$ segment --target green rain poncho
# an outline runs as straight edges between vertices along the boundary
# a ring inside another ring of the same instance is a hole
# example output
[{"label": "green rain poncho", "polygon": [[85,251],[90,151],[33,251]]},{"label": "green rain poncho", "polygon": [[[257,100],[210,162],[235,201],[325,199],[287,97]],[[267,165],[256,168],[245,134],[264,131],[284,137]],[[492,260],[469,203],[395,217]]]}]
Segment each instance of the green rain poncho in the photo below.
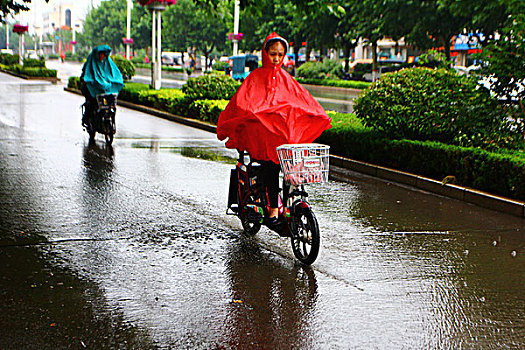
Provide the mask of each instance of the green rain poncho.
[{"label": "green rain poncho", "polygon": [[[94,48],[88,57],[87,60],[82,69],[82,75],[90,94],[94,97],[99,94],[118,94],[124,86],[122,75],[116,65],[109,56],[111,51],[110,47],[106,45],[101,45]],[[98,57],[100,52],[105,52],[105,59],[101,62]]]}]

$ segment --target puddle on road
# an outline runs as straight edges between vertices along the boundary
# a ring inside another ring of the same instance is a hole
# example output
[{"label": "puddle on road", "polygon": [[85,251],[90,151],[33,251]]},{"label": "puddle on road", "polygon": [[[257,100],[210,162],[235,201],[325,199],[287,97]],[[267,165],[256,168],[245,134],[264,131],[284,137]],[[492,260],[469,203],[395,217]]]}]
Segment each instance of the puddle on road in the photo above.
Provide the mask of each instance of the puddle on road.
[{"label": "puddle on road", "polygon": [[[47,136],[22,139],[11,129],[2,126],[5,137],[0,142],[0,243],[0,305],[2,310],[0,348],[31,343],[65,348],[84,343],[90,348],[294,348],[322,349],[327,348],[524,348],[525,238],[524,221],[463,203],[363,177],[344,183],[335,182],[307,188],[321,227],[322,240],[321,253],[312,270],[296,266],[288,241],[263,230],[254,239],[241,238],[238,220],[224,215],[230,165],[194,160],[214,158],[200,151],[215,151],[207,140],[187,139],[144,140],[119,139],[113,150],[99,142],[92,145]],[[14,234],[23,246],[8,246]]]}]

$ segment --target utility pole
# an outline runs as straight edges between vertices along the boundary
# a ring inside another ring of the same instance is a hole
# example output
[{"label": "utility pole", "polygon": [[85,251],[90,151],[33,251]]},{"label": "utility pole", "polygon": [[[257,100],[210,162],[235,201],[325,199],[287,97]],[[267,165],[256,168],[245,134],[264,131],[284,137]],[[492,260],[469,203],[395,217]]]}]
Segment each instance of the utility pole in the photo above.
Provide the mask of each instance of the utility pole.
[{"label": "utility pole", "polygon": [[238,54],[238,41],[237,36],[239,33],[239,20],[240,4],[240,0],[235,0],[234,5],[234,36],[232,42],[233,40],[233,54],[234,56]]},{"label": "utility pole", "polygon": [[6,49],[9,49],[9,29],[7,19],[5,23],[6,31]]},{"label": "utility pole", "polygon": [[126,59],[130,60],[131,53],[130,52],[130,48],[131,28],[131,10],[133,6],[132,2],[131,0],[127,0],[127,23],[126,42]]}]

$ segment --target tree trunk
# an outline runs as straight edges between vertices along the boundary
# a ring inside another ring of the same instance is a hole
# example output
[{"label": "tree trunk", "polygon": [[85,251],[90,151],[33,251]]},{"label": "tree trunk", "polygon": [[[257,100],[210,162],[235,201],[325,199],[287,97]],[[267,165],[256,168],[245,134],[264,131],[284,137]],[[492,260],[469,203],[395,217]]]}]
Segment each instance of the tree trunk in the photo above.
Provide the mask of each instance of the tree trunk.
[{"label": "tree trunk", "polygon": [[213,50],[214,48],[214,43],[213,43],[208,51],[206,48],[206,45],[205,48],[204,52],[205,56],[205,66],[202,70],[203,72],[207,71],[209,64],[209,56]]},{"label": "tree trunk", "polygon": [[344,70],[345,72],[349,72],[349,63],[350,59],[351,45],[347,44],[345,44],[344,47],[344,57],[345,55],[344,64]]},{"label": "tree trunk", "polygon": [[450,48],[452,36],[448,36],[443,39],[444,50],[447,61],[450,61]]},{"label": "tree trunk", "polygon": [[307,41],[305,48],[305,62],[309,62],[310,60],[310,49],[311,51],[309,44],[308,46],[308,42]]}]

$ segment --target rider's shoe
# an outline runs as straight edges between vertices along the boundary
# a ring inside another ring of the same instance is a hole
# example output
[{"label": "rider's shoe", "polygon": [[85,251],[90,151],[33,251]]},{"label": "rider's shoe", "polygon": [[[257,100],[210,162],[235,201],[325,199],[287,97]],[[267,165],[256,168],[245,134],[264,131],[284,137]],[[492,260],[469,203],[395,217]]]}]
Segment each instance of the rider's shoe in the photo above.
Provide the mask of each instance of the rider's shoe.
[{"label": "rider's shoe", "polygon": [[283,230],[284,226],[284,222],[283,222],[277,217],[270,217],[272,218],[267,218],[265,221],[266,226],[270,229],[278,233],[281,233]]}]

